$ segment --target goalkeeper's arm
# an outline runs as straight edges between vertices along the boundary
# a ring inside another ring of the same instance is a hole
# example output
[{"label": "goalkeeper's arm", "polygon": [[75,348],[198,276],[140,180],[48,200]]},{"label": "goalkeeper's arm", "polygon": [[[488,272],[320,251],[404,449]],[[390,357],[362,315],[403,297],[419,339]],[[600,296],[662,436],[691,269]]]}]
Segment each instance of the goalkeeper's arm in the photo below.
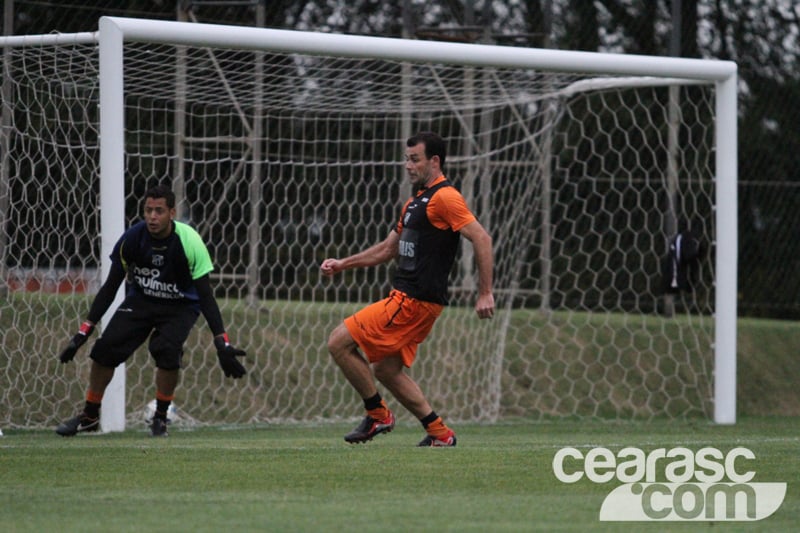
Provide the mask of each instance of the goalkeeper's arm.
[{"label": "goalkeeper's arm", "polygon": [[125,277],[125,272],[121,269],[112,268],[111,272],[97,294],[91,306],[87,320],[81,325],[78,332],[72,338],[65,349],[59,355],[59,359],[62,363],[66,363],[72,360],[81,346],[85,343],[94,330],[94,326],[102,317],[112,304],[118,289]]},{"label": "goalkeeper's arm", "polygon": [[230,344],[229,339],[224,327],[220,311],[212,290],[208,274],[194,280],[200,300],[200,308],[214,336],[214,342],[217,352],[219,363],[226,377],[240,378],[247,372],[236,358],[245,355],[244,351],[236,348]]},{"label": "goalkeeper's arm", "polygon": [[99,290],[90,308],[87,320],[94,325],[97,324],[113,302],[119,288],[125,278],[125,272],[121,268],[117,268],[112,268],[106,280]]}]

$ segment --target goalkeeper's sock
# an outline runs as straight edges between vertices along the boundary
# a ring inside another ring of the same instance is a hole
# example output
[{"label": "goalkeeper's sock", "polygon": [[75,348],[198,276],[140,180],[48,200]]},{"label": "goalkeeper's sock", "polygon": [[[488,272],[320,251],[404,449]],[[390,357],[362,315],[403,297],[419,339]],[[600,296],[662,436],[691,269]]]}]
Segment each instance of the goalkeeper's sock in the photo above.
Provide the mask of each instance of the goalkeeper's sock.
[{"label": "goalkeeper's sock", "polygon": [[167,415],[170,404],[170,402],[157,401],[156,409],[154,415],[155,418],[159,418],[165,420],[167,419]]},{"label": "goalkeeper's sock", "polygon": [[420,420],[427,433],[432,436],[438,438],[443,438],[448,436],[451,432],[450,428],[444,423],[442,418],[433,411],[431,413]]},{"label": "goalkeeper's sock", "polygon": [[103,395],[92,391],[88,389],[86,396],[86,400],[83,413],[86,417],[93,420],[98,419]]},{"label": "goalkeeper's sock", "polygon": [[389,410],[385,402],[378,392],[373,396],[364,400],[364,403],[367,414],[369,416],[375,420],[381,421],[386,419],[389,415]]},{"label": "goalkeeper's sock", "polygon": [[170,405],[174,398],[174,395],[166,395],[161,393],[157,391],[156,396],[156,408],[154,416],[165,420],[167,419],[167,415]]}]

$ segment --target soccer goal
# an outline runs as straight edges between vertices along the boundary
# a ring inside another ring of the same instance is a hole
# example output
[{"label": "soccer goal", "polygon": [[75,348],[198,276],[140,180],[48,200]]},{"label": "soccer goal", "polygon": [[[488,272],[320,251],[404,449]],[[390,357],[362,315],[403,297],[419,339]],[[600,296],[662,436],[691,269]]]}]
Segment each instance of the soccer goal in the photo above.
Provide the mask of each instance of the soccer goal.
[{"label": "soccer goal", "polygon": [[[89,365],[86,346],[73,364],[60,366],[55,356],[86,315],[91,298],[107,272],[109,251],[126,226],[140,217],[143,191],[157,182],[169,182],[179,197],[179,218],[195,226],[210,245],[216,268],[213,279],[232,340],[247,350],[248,376],[236,382],[223,378],[202,317],[188,343],[176,403],[197,424],[233,424],[296,421],[324,422],[361,416],[361,404],[326,353],[326,336],[348,313],[388,292],[391,266],[347,272],[332,280],[320,277],[318,266],[325,257],[345,256],[386,237],[410,191],[403,167],[404,140],[415,131],[435,130],[448,140],[446,171],[495,240],[495,318],[479,322],[473,311],[476,282],[471,246],[463,243],[452,277],[451,301],[410,369],[438,411],[452,420],[494,421],[512,418],[589,417],[617,419],[708,418],[721,423],[735,423],[737,202],[736,67],[732,62],[545,50],[102,17],[98,32],[3,38],[0,218],[2,345],[0,387],[3,427],[48,427],[71,415],[82,402]],[[102,425],[107,432],[135,426],[154,395],[153,364],[142,349],[117,374],[104,403]],[[703,245],[686,291],[664,295],[661,267],[673,236],[690,228]]]}]

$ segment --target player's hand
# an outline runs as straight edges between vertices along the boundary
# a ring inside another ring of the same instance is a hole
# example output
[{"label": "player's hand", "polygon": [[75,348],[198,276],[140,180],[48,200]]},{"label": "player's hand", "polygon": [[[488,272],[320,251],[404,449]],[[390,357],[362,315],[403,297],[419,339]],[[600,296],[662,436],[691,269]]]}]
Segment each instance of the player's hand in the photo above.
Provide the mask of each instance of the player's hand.
[{"label": "player's hand", "polygon": [[341,261],[337,259],[329,258],[323,261],[320,268],[323,275],[328,276],[332,276],[342,270],[341,265]]},{"label": "player's hand", "polygon": [[86,342],[94,330],[94,325],[87,321],[80,326],[79,332],[74,335],[65,349],[60,353],[59,357],[60,363],[66,363],[72,360],[81,346]]},{"label": "player's hand", "polygon": [[495,304],[494,299],[492,293],[489,293],[485,295],[480,295],[477,300],[475,307],[475,311],[480,319],[492,318],[494,313],[495,308]]},{"label": "player's hand", "polygon": [[241,378],[246,372],[244,367],[235,357],[245,356],[246,352],[231,345],[229,342],[227,334],[222,334],[214,338],[214,342],[217,352],[219,363],[226,377],[231,377],[235,379]]}]

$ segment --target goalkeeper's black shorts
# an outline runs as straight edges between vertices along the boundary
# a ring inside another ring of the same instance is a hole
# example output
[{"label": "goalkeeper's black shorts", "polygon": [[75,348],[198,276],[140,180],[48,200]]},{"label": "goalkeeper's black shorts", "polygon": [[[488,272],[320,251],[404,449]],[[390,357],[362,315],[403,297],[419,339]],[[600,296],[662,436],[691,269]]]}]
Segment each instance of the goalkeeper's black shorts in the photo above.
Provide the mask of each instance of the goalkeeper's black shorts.
[{"label": "goalkeeper's black shorts", "polygon": [[124,362],[149,338],[148,349],[158,368],[169,370],[180,368],[184,344],[199,315],[199,311],[192,305],[185,302],[159,302],[137,294],[126,298],[117,309],[93,346],[90,356],[96,362],[107,367],[115,367]]}]

